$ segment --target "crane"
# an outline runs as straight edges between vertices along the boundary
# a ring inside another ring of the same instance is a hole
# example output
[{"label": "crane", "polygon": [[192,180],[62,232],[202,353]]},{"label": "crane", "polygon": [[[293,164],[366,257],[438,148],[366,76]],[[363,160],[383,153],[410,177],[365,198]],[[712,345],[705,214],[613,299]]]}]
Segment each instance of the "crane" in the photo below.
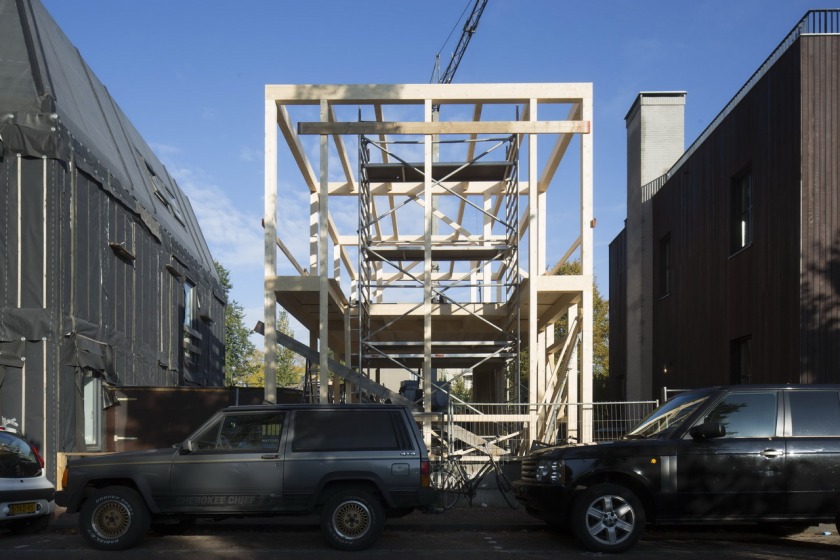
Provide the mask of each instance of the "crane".
[{"label": "crane", "polygon": [[[455,73],[470,41],[477,29],[478,24],[482,14],[487,4],[488,0],[475,0],[472,11],[463,28],[462,34],[451,58],[443,73],[438,77],[438,83],[443,84],[451,83]],[[438,53],[436,59],[435,70],[439,70],[440,57],[440,53]],[[433,112],[439,112],[440,105],[434,105]]]}]

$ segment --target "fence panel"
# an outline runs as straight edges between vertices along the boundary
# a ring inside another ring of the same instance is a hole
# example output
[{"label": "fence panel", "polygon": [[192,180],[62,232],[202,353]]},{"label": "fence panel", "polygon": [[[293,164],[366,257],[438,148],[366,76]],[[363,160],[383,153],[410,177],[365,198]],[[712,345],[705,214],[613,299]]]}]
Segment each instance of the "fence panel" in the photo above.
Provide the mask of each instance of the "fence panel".
[{"label": "fence panel", "polygon": [[610,441],[620,438],[658,406],[659,401],[638,401],[631,402],[568,403],[549,405],[482,403],[451,403],[443,421],[435,426],[436,439],[433,454],[458,454],[469,460],[480,460],[484,454],[490,453],[502,461],[523,455],[528,452],[534,440],[550,445],[580,442],[597,442]]}]

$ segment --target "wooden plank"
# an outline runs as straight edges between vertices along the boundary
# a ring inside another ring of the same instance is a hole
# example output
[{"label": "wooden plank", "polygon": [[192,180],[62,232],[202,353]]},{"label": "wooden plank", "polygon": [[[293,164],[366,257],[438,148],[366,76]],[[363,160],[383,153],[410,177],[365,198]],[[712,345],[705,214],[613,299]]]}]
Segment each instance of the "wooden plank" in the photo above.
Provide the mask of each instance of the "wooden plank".
[{"label": "wooden plank", "polygon": [[484,83],[480,84],[319,84],[303,85],[297,84],[265,85],[265,98],[289,105],[316,105],[323,99],[328,99],[333,104],[421,104],[427,99],[436,104],[456,103],[461,104],[482,103],[486,104],[521,103],[532,99],[547,103],[572,103],[584,99],[593,99],[593,83]]},{"label": "wooden plank", "polygon": [[338,134],[357,135],[388,134],[411,135],[476,134],[589,134],[591,129],[591,123],[587,121],[482,121],[478,122],[466,121],[422,122],[413,121],[405,122],[324,122],[309,121],[298,123],[297,130],[300,135],[334,135]]}]

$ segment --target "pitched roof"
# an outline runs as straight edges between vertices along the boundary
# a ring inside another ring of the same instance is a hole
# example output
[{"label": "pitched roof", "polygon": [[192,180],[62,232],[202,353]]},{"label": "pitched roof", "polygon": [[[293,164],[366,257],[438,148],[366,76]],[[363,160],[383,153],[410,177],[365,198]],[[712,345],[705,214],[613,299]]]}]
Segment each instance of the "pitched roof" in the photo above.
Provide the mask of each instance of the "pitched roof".
[{"label": "pitched roof", "polygon": [[177,243],[212,277],[218,280],[211,254],[188,199],[154,153],[39,0],[0,0],[0,154],[4,149],[25,155],[69,160],[71,152],[77,152],[75,164],[97,178],[123,204],[135,212],[162,243]]}]

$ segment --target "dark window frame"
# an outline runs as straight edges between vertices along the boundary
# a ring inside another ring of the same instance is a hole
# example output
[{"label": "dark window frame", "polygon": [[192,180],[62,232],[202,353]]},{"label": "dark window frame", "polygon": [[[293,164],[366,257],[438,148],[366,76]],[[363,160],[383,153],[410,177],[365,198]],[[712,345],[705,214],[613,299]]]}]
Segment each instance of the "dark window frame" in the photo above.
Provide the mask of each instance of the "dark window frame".
[{"label": "dark window frame", "polygon": [[730,195],[730,256],[751,246],[753,242],[754,216],[753,207],[754,190],[751,169],[733,178]]},{"label": "dark window frame", "polygon": [[730,346],[730,381],[732,385],[743,384],[749,384],[753,382],[753,363],[752,340],[752,336],[746,336],[731,341]]}]

